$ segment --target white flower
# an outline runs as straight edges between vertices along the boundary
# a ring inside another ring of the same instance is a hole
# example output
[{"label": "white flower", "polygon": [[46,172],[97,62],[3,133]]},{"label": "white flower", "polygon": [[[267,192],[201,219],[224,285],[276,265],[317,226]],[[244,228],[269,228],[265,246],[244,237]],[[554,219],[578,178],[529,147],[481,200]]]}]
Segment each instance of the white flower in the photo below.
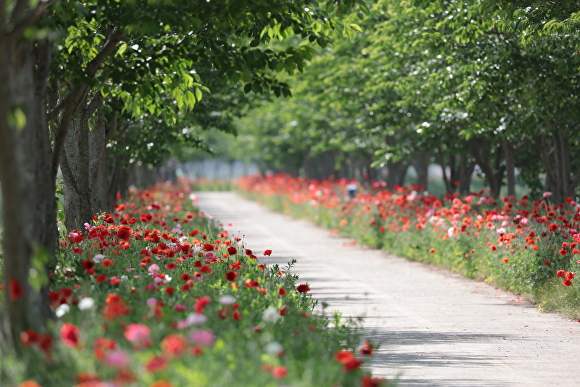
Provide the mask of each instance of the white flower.
[{"label": "white flower", "polygon": [[497,234],[501,234],[506,232],[505,228],[501,227],[502,228],[498,228],[496,231]]},{"label": "white flower", "polygon": [[272,306],[271,306],[264,310],[263,316],[263,320],[266,322],[277,322],[280,318],[280,316],[276,307]]},{"label": "white flower", "polygon": [[61,304],[55,309],[55,313],[58,318],[60,318],[66,314],[70,311],[70,308],[68,304]]},{"label": "white flower", "polygon": [[98,254],[94,256],[93,259],[94,262],[97,263],[101,262],[105,257],[105,256],[101,254]]},{"label": "white flower", "polygon": [[85,310],[92,309],[95,305],[95,300],[89,297],[85,297],[79,301],[78,306],[80,310]]},{"label": "white flower", "polygon": [[126,281],[128,278],[128,276],[126,275],[122,275],[120,278],[121,281]]},{"label": "white flower", "polygon": [[164,282],[167,283],[171,282],[172,279],[173,278],[167,275],[165,275]]},{"label": "white flower", "polygon": [[219,303],[223,305],[233,305],[231,304],[235,303],[236,298],[230,295],[223,295],[225,296],[221,296],[219,300]]},{"label": "white flower", "polygon": [[186,319],[186,322],[190,325],[202,324],[203,323],[207,321],[207,317],[205,315],[196,313],[190,313]]},{"label": "white flower", "polygon": [[194,252],[196,253],[200,251],[201,251],[202,247],[200,246],[195,246],[194,248]]},{"label": "white flower", "polygon": [[278,356],[281,355],[284,351],[283,346],[278,342],[270,342],[264,347],[264,351],[269,354]]}]

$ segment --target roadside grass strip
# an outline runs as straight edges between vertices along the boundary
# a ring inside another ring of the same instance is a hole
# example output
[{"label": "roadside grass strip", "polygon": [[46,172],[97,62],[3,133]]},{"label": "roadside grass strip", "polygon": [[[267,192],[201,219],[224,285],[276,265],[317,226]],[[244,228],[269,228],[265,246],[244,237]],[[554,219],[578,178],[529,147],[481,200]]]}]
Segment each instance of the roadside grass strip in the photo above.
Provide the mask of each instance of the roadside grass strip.
[{"label": "roadside grass strip", "polygon": [[370,376],[362,367],[366,357],[373,353],[373,346],[356,334],[356,323],[338,318],[331,320],[313,312],[318,302],[309,295],[309,285],[300,281],[291,271],[294,261],[284,267],[264,265],[260,259],[276,251],[251,251],[241,238],[234,236],[194,207],[194,197],[188,185],[160,185],[148,191],[133,191],[130,200],[117,204],[114,213],[96,216],[86,229],[68,233],[61,241],[58,257],[51,265],[49,285],[50,304],[57,317],[46,332],[24,331],[20,336],[24,358],[17,361],[13,354],[3,357],[0,367],[1,386],[35,387],[70,386],[84,387],[145,386],[153,387],[206,386],[305,386],[386,386],[387,382]]},{"label": "roadside grass strip", "polygon": [[377,181],[364,185],[356,183],[357,193],[350,199],[346,192],[352,182],[344,179],[319,181],[278,174],[277,175],[244,177],[238,181],[238,192],[271,208],[295,217],[308,219],[339,234],[354,239],[344,247],[359,243],[381,249],[406,258],[440,266],[462,274],[467,277],[488,282],[521,295],[517,302],[528,300],[537,303],[541,310],[558,311],[580,320],[580,287],[576,283],[575,274],[580,264],[580,206],[571,198],[567,198],[565,204],[555,205],[551,203],[549,191],[534,201],[525,196],[520,200],[510,197],[497,200],[487,195],[483,190],[462,196],[456,193],[439,198],[421,190],[418,186],[386,188],[384,182]]}]

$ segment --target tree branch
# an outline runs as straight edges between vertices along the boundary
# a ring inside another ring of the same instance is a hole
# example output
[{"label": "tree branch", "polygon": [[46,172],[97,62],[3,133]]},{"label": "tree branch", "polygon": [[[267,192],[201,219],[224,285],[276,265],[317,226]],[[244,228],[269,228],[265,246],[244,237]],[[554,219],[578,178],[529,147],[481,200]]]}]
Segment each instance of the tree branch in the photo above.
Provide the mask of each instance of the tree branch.
[{"label": "tree branch", "polygon": [[[65,100],[67,100],[61,118],[59,126],[55,135],[55,141],[52,163],[52,175],[56,178],[61,153],[64,145],[64,141],[69,130],[70,124],[76,110],[78,109],[90,90],[90,86],[84,82],[80,82],[70,91]],[[87,66],[86,71],[87,75],[94,76],[100,67],[111,53],[117,44],[123,37],[123,33],[122,29],[116,29],[112,34],[99,53]]]},{"label": "tree branch", "polygon": [[11,30],[7,31],[5,35],[6,39],[13,39],[21,35],[28,28],[41,18],[45,10],[54,3],[54,0],[49,0],[45,1],[42,1],[17,24]]},{"label": "tree branch", "polygon": [[70,92],[65,99],[64,99],[54,107],[51,111],[47,113],[47,120],[51,120],[57,117],[58,114],[63,110],[66,105],[68,101],[68,97],[70,97]]}]

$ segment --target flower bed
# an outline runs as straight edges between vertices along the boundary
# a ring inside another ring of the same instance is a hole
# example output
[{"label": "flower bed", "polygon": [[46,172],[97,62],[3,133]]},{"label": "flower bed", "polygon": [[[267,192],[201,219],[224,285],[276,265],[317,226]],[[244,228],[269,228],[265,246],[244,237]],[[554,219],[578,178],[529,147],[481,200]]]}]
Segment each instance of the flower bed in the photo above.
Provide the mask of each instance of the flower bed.
[{"label": "flower bed", "polygon": [[355,239],[352,243],[363,243],[407,258],[445,267],[469,277],[487,281],[517,293],[537,303],[544,309],[561,311],[580,319],[580,290],[574,284],[575,271],[580,261],[579,206],[570,197],[564,205],[551,205],[549,192],[534,202],[525,197],[518,201],[513,197],[495,200],[482,191],[461,197],[457,194],[438,198],[427,193],[418,193],[419,187],[396,187],[388,191],[383,182],[374,182],[362,189],[357,185],[358,190],[354,198],[347,197],[348,180],[318,181],[291,177],[287,175],[273,175],[268,177],[253,176],[239,179],[239,191],[244,195],[277,210],[299,217],[310,219],[335,232]]},{"label": "flower bed", "polygon": [[329,320],[312,312],[317,302],[310,297],[308,284],[300,284],[290,270],[293,262],[286,267],[267,267],[258,259],[275,251],[253,252],[239,239],[194,209],[188,188],[165,185],[149,191],[134,192],[130,201],[117,205],[115,213],[95,217],[92,225],[86,224],[86,232],[71,232],[61,242],[61,248],[54,271],[50,273],[50,302],[57,317],[47,332],[23,331],[21,337],[25,355],[23,361],[7,355],[0,366],[2,385],[27,387],[36,386],[143,386],[158,387],[181,386],[377,386],[386,384],[361,369],[362,359],[373,352],[371,343],[361,344],[347,322]]}]

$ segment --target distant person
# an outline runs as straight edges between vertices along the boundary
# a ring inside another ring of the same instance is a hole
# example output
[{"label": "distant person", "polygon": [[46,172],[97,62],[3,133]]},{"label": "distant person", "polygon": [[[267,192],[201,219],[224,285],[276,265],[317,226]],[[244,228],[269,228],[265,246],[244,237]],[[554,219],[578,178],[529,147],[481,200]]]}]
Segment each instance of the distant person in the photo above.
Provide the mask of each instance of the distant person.
[{"label": "distant person", "polygon": [[358,188],[358,184],[357,184],[356,180],[352,180],[346,187],[348,194],[348,195],[350,199],[354,199]]}]

